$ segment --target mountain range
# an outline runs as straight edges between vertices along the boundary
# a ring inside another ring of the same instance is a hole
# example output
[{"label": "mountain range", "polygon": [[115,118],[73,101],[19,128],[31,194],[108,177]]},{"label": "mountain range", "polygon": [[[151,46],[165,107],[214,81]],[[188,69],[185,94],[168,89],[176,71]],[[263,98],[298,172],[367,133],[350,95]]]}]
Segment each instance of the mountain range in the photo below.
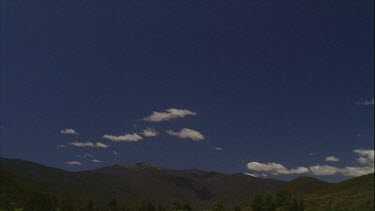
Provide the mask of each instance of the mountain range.
[{"label": "mountain range", "polygon": [[176,170],[165,168],[146,163],[140,163],[124,165],[119,164],[87,171],[72,172],[50,167],[27,161],[16,159],[0,158],[1,165],[0,170],[1,187],[0,202],[3,206],[11,200],[22,205],[22,198],[29,193],[47,193],[57,198],[68,198],[77,204],[91,200],[98,204],[104,204],[115,198],[122,204],[133,206],[140,201],[144,201],[167,206],[175,201],[189,203],[194,210],[202,210],[207,207],[215,200],[220,200],[229,209],[236,207],[246,207],[253,196],[260,193],[273,192],[284,189],[302,197],[307,208],[311,210],[322,208],[344,208],[348,210],[374,210],[374,173],[354,178],[338,183],[330,183],[309,177],[299,177],[290,181],[283,181],[272,179],[263,179],[240,173],[236,174],[227,174],[215,172],[209,172],[196,169]]}]

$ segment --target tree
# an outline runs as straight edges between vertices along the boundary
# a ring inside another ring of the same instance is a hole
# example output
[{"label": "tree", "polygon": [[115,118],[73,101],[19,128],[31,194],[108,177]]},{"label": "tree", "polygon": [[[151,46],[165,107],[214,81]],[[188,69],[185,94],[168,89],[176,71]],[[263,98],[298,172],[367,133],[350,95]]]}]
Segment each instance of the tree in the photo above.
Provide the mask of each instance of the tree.
[{"label": "tree", "polygon": [[111,211],[117,211],[118,210],[118,206],[117,201],[115,198],[113,199],[109,202],[108,206]]},{"label": "tree", "polygon": [[282,190],[272,194],[270,193],[269,193],[261,195],[256,195],[252,200],[250,205],[253,211],[303,211],[304,207],[302,199],[285,190]]},{"label": "tree", "polygon": [[153,204],[149,202],[148,204],[147,202],[147,211],[156,211],[156,209],[154,205]]},{"label": "tree", "polygon": [[250,206],[252,209],[252,211],[263,211],[263,196],[259,194],[258,194],[256,195],[255,195],[250,204]]},{"label": "tree", "polygon": [[173,201],[172,204],[172,211],[177,211],[182,210],[182,207],[178,201]]},{"label": "tree", "polygon": [[29,210],[52,210],[57,207],[56,206],[56,205],[54,197],[48,194],[36,192],[33,192],[27,202],[27,208],[29,208]]},{"label": "tree", "polygon": [[87,205],[86,208],[87,211],[93,211],[94,209],[93,201],[91,200],[89,200]]},{"label": "tree", "polygon": [[191,211],[192,210],[191,206],[187,203],[185,203],[182,207],[183,210],[186,211]]},{"label": "tree", "polygon": [[157,207],[157,211],[167,211],[159,204]]},{"label": "tree", "polygon": [[274,198],[272,194],[270,193],[268,193],[263,196],[263,204],[262,209],[263,207],[262,211],[274,211],[276,208],[276,206],[274,202]]},{"label": "tree", "polygon": [[224,211],[224,206],[222,201],[217,200],[215,201],[211,204],[210,210],[213,211]]}]

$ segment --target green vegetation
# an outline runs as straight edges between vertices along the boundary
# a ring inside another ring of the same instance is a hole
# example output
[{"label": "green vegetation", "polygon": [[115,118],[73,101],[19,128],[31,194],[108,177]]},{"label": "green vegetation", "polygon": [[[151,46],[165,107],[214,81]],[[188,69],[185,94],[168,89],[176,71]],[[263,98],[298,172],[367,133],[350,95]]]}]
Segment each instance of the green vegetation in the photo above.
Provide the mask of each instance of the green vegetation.
[{"label": "green vegetation", "polygon": [[374,174],[365,175],[334,184],[307,177],[301,177],[289,182],[261,179],[238,174],[232,175],[225,175],[217,173],[209,173],[195,170],[189,171],[179,171],[149,167],[145,168],[134,167],[126,168],[117,166],[86,172],[78,172],[74,173],[42,166],[21,161],[7,163],[6,168],[0,168],[0,211],[143,211],[190,211],[195,210],[218,211],[298,211],[302,210],[311,211],[367,211],[374,210]]},{"label": "green vegetation", "polygon": [[252,211],[302,211],[304,210],[304,206],[302,198],[296,196],[285,190],[281,190],[275,193],[269,193],[261,195],[256,195],[253,199],[250,204]]}]

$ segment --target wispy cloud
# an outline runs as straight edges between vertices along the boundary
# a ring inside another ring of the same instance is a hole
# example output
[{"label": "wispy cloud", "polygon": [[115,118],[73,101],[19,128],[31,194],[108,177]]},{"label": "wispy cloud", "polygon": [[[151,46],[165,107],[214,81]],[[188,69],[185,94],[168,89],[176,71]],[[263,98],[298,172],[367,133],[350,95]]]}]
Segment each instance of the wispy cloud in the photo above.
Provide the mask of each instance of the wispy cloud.
[{"label": "wispy cloud", "polygon": [[113,150],[113,154],[116,155],[118,155],[117,151]]},{"label": "wispy cloud", "polygon": [[101,163],[103,161],[96,159],[90,160],[94,163]]},{"label": "wispy cloud", "polygon": [[220,151],[222,151],[224,149],[220,147],[215,147],[215,150]]},{"label": "wispy cloud", "polygon": [[101,142],[79,142],[75,141],[77,142],[73,142],[69,143],[73,146],[78,147],[82,147],[99,148],[107,148],[110,146]]},{"label": "wispy cloud", "polygon": [[75,130],[70,128],[65,128],[67,129],[62,129],[60,130],[60,134],[71,135],[78,135],[78,134]]},{"label": "wispy cloud", "polygon": [[182,118],[186,116],[195,116],[196,114],[196,113],[186,109],[182,109],[170,108],[168,109],[167,109],[163,112],[155,112],[157,111],[152,112],[152,114],[147,117],[144,118],[145,121],[153,122],[157,122],[166,121],[178,118]]},{"label": "wispy cloud", "polygon": [[56,146],[59,148],[64,148],[66,146],[62,144],[61,144]]},{"label": "wispy cloud", "polygon": [[315,165],[315,166],[308,167],[312,174],[319,176],[325,176],[330,175],[341,174],[345,176],[350,176],[354,177],[363,175],[368,174],[374,172],[374,167],[372,166],[362,166],[352,167],[350,166],[341,168],[333,166],[325,165]]},{"label": "wispy cloud", "polygon": [[80,158],[84,158],[85,159],[95,157],[93,155],[89,153],[86,153],[82,155],[76,155],[76,157]]},{"label": "wispy cloud", "polygon": [[175,131],[169,130],[166,131],[169,135],[184,139],[190,139],[196,141],[201,141],[205,139],[203,135],[198,131],[192,129],[184,128],[179,131]]},{"label": "wispy cloud", "polygon": [[82,165],[82,163],[78,161],[67,161],[66,164],[71,165]]},{"label": "wispy cloud", "polygon": [[374,99],[369,99],[371,100],[363,100],[356,102],[357,105],[366,106],[373,106],[374,104]]},{"label": "wispy cloud", "polygon": [[141,136],[136,133],[132,133],[134,134],[128,134],[117,136],[104,134],[102,138],[110,140],[116,142],[135,142],[139,141],[143,139]]},{"label": "wispy cloud", "polygon": [[154,137],[158,135],[158,132],[153,128],[147,128],[145,129],[140,133],[144,136],[147,137]]},{"label": "wispy cloud", "polygon": [[340,159],[334,156],[327,156],[325,159],[325,161],[330,162],[339,162],[340,160]]},{"label": "wispy cloud", "polygon": [[260,175],[256,173],[245,173],[243,174],[248,175],[254,177],[259,177]]}]

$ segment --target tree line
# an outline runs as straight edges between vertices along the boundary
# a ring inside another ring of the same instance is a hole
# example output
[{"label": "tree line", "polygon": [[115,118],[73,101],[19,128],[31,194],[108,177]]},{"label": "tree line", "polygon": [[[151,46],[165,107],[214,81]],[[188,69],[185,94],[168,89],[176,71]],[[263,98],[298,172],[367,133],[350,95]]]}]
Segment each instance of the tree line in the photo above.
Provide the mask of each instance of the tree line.
[{"label": "tree line", "polygon": [[[115,198],[114,198],[106,203],[98,204],[91,200],[85,201],[75,201],[74,199],[67,197],[62,197],[60,198],[50,194],[46,193],[32,192],[34,193],[23,196],[22,203],[14,203],[11,199],[5,200],[3,199],[1,203],[1,210],[12,211],[193,211],[192,206],[188,203],[182,203],[175,200],[166,206],[149,202],[141,201],[127,206],[122,202]],[[246,206],[239,206],[229,209],[225,207],[223,202],[219,200],[213,201],[205,211],[303,211],[304,207],[303,200],[289,192],[284,190],[274,193],[258,194],[251,198]]]}]

